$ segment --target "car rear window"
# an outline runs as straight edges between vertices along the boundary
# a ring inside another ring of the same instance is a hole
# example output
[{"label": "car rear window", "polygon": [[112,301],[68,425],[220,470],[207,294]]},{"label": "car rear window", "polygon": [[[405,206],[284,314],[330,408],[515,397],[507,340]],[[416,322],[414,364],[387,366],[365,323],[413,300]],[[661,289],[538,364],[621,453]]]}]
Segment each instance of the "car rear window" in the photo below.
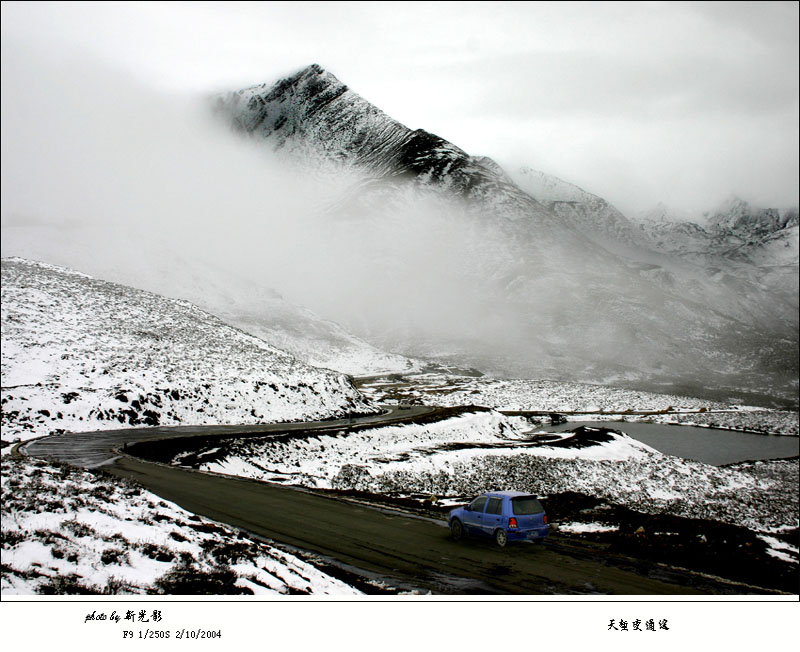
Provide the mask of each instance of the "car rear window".
[{"label": "car rear window", "polygon": [[523,496],[521,497],[512,498],[512,510],[515,515],[530,515],[543,512],[544,510],[540,502],[534,496]]}]

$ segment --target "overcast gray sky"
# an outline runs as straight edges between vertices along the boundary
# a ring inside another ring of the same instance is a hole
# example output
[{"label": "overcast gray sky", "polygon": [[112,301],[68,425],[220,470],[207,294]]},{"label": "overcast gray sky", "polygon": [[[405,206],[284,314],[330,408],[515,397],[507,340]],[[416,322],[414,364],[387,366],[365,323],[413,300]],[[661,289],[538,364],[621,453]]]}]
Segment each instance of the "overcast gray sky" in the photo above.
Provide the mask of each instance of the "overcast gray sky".
[{"label": "overcast gray sky", "polygon": [[231,3],[2,3],[3,73],[24,74],[28,45],[60,61],[76,50],[107,69],[125,71],[145,85],[170,92],[209,92],[273,81],[316,61],[372,103],[411,128],[427,128],[474,154],[490,155],[506,167],[527,165],[562,177],[610,200],[629,214],[663,201],[678,208],[706,208],[733,193],[766,205],[796,205],[798,190],[798,3],[578,3]]}]

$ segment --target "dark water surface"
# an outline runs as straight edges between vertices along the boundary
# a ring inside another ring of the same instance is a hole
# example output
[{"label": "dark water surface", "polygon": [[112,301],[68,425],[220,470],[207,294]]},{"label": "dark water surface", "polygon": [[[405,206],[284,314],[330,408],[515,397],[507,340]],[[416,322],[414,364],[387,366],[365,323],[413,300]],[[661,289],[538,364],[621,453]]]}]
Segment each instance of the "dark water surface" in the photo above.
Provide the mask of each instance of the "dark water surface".
[{"label": "dark water surface", "polygon": [[690,426],[678,426],[658,424],[607,421],[599,422],[572,422],[544,428],[548,431],[560,432],[581,426],[602,427],[621,431],[663,453],[715,465],[720,465],[751,460],[762,460],[792,457],[800,455],[800,437],[765,435]]}]

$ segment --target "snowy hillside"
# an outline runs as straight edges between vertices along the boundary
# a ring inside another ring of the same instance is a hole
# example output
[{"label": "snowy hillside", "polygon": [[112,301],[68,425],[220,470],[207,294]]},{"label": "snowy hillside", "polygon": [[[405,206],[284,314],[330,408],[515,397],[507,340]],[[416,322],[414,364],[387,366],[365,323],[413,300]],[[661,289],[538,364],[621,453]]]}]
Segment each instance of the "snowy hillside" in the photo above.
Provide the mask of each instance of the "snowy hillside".
[{"label": "snowy hillside", "polygon": [[524,166],[513,177],[523,190],[535,198],[569,223],[576,229],[591,235],[592,239],[612,251],[623,250],[630,254],[630,247],[647,247],[648,243],[640,228],[605,200],[559,178]]},{"label": "snowy hillside", "polygon": [[401,400],[415,400],[427,405],[455,406],[462,405],[477,405],[499,410],[514,411],[568,412],[606,412],[682,410],[691,411],[728,408],[728,404],[684,396],[651,393],[617,388],[607,385],[593,385],[540,380],[506,380],[483,377],[474,378],[441,374],[429,373],[405,376],[376,378],[363,381],[360,388],[363,393],[378,403],[392,403]]},{"label": "snowy hillside", "polygon": [[4,441],[49,434],[54,431],[117,428],[124,426],[218,423],[252,423],[325,418],[350,413],[374,410],[354,388],[347,377],[308,366],[251,335],[231,327],[186,301],[173,300],[49,265],[18,259],[2,260],[2,434]]},{"label": "snowy hillside", "polygon": [[732,197],[721,206],[709,214],[709,224],[712,231],[721,234],[732,233],[744,238],[763,238],[784,229],[799,225],[797,210],[783,211],[773,208],[764,208],[753,206],[748,202],[736,197]]},{"label": "snowy hillside", "polygon": [[[784,322],[784,332],[788,337],[798,327],[798,311],[800,240],[797,211],[760,208],[734,197],[717,208],[691,220],[686,220],[684,215],[677,214],[662,204],[642,217],[641,228],[650,240],[653,249],[708,271],[708,275],[718,286],[737,292],[741,298],[742,312],[761,310],[768,313],[774,322]],[[757,302],[752,300],[759,295],[763,297]]]},{"label": "snowy hillside", "polygon": [[[603,385],[594,385],[541,380],[506,380],[483,377],[468,377],[434,373],[399,375],[363,379],[358,385],[364,395],[379,404],[414,403],[443,406],[475,405],[505,411],[526,411],[567,413],[578,412],[584,415],[568,419],[589,420],[618,419],[625,414],[625,421],[646,420],[662,423],[677,423],[782,435],[798,436],[798,413],[731,404],[731,396],[725,401],[714,401],[672,394],[646,392]],[[635,417],[634,412],[649,412],[646,416]]]},{"label": "snowy hillside", "polygon": [[[146,236],[132,229],[69,225],[3,225],[2,256],[38,260],[87,273],[93,276],[173,298],[187,300],[223,320],[308,364],[352,375],[367,375],[387,371],[406,371],[414,367],[414,363],[403,357],[382,351],[353,335],[334,322],[322,319],[312,311],[289,302],[274,290],[254,280],[234,274],[221,265],[196,257],[181,256],[168,241],[159,240],[157,233]],[[124,248],[107,247],[106,242],[126,241]]]},{"label": "snowy hillside", "polygon": [[7,456],[2,460],[2,546],[3,564],[0,587],[3,596],[41,594],[195,594],[226,594],[257,595],[316,594],[353,595],[360,592],[322,572],[293,555],[247,537],[228,527],[194,515],[131,482],[108,475],[37,460],[14,460]]}]

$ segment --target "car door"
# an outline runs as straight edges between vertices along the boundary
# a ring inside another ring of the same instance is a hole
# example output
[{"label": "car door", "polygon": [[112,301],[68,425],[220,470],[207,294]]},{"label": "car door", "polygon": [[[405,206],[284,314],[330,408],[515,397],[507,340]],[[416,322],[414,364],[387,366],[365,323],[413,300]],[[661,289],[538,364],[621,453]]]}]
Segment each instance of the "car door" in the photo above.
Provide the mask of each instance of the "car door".
[{"label": "car door", "polygon": [[496,529],[504,527],[502,514],[503,508],[503,501],[502,497],[489,497],[483,518],[482,526],[485,534],[492,537]]},{"label": "car door", "polygon": [[483,525],[484,510],[489,498],[485,495],[479,497],[472,501],[468,507],[463,513],[463,523],[468,532],[474,534],[481,534],[485,532]]}]

